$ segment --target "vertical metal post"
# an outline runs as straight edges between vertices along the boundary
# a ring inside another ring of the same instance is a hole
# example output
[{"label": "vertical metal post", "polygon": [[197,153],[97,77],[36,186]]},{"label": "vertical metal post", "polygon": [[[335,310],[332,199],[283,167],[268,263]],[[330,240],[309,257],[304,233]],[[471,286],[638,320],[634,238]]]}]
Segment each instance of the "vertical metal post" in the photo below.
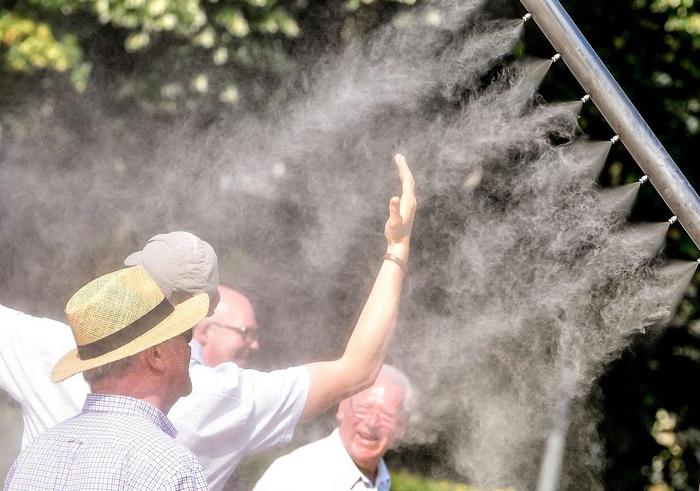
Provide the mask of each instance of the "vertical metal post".
[{"label": "vertical metal post", "polygon": [[571,367],[565,366],[561,372],[561,384],[559,394],[559,399],[554,417],[553,427],[546,440],[545,451],[538,478],[536,491],[556,491],[559,487],[560,476],[562,467],[570,416],[570,408],[575,381],[574,373]]},{"label": "vertical metal post", "polygon": [[569,16],[558,0],[520,0],[548,39],[593,101],[632,156],[678,219],[696,245],[700,249],[700,198],[662,145]]}]

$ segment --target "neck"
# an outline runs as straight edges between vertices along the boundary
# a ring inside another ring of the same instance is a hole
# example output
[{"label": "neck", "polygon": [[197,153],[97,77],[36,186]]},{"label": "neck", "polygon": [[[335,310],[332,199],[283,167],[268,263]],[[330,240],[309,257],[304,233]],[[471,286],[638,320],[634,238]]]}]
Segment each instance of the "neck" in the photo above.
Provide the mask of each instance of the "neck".
[{"label": "neck", "polygon": [[376,480],[378,472],[378,462],[374,465],[364,465],[355,461],[355,464],[362,473],[374,484]]},{"label": "neck", "polygon": [[135,380],[129,377],[117,379],[106,377],[91,384],[90,383],[91,392],[98,394],[106,394],[126,396],[142,400],[157,408],[165,414],[167,414],[174,403],[165,398],[161,392],[149,384],[142,380]]}]

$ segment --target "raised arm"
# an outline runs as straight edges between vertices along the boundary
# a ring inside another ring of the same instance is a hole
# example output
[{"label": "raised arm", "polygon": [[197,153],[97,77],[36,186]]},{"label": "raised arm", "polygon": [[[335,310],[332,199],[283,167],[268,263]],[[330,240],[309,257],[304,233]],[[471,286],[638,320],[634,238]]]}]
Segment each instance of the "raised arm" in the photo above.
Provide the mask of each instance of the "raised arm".
[{"label": "raised arm", "polygon": [[387,242],[387,254],[341,359],[331,361],[306,364],[310,377],[309,393],[302,415],[302,419],[323,412],[341,400],[370,386],[374,381],[383,363],[396,322],[401,289],[409,254],[409,244],[416,205],[413,176],[403,156],[397,153],[393,159],[398,169],[402,187],[401,197],[393,197],[389,204],[389,216],[385,228],[385,235]]}]

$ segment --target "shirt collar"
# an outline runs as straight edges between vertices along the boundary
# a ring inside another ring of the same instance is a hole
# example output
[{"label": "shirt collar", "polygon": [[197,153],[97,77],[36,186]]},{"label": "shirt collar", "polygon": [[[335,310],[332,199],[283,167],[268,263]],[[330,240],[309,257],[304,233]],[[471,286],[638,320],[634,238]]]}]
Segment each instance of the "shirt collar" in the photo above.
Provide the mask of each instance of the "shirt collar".
[{"label": "shirt collar", "polygon": [[389,491],[391,483],[391,478],[387,467],[383,459],[379,463],[378,468],[377,477],[375,481],[378,491]]},{"label": "shirt collar", "polygon": [[200,343],[194,339],[189,342],[191,348],[190,363],[190,367],[194,364],[203,364],[203,349]]},{"label": "shirt collar", "polygon": [[[338,450],[338,462],[341,463],[340,470],[342,473],[342,479],[346,481],[348,485],[348,489],[355,491],[360,491],[367,488],[372,489],[376,489],[379,491],[389,491],[391,479],[387,468],[382,458],[378,466],[376,479],[374,484],[356,465],[348,453],[340,437],[339,430],[337,427],[328,438]],[[360,482],[364,484],[358,486]]]},{"label": "shirt collar", "polygon": [[84,413],[89,412],[130,414],[143,417],[150,421],[171,437],[175,438],[177,432],[172,424],[162,411],[145,401],[131,397],[119,395],[107,394],[99,394],[89,393],[86,398],[82,411]]}]

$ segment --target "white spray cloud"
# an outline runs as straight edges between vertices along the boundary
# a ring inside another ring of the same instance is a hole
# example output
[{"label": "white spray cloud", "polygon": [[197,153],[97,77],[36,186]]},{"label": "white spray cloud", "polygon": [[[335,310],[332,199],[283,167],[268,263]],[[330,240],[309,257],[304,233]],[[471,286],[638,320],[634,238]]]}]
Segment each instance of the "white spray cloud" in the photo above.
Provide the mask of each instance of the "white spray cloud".
[{"label": "white spray cloud", "polygon": [[[236,116],[201,128],[120,117],[83,101],[77,110],[47,115],[8,145],[0,170],[0,241],[3,245],[0,287],[8,303],[36,313],[57,312],[71,292],[94,275],[119,267],[121,259],[155,233],[188,228],[212,243],[218,252],[224,281],[251,294],[268,337],[263,338],[264,357],[272,367],[337,355],[342,350],[383,252],[382,232],[389,198],[399,189],[389,157],[396,150],[405,152],[415,172],[419,196],[411,262],[392,359],[413,381],[421,398],[409,441],[424,442],[447,439],[451,453],[444,457],[467,478],[487,486],[510,485],[531,489],[546,435],[554,423],[555,407],[562,396],[577,400],[567,456],[569,484],[580,490],[596,484],[600,454],[595,445],[595,408],[585,402],[597,376],[633,335],[667,320],[695,268],[684,263],[667,265],[657,258],[668,224],[630,225],[623,220],[639,184],[601,194],[593,182],[611,144],[586,140],[576,122],[581,102],[546,104],[534,94],[550,66],[550,60],[524,60],[490,73],[509,56],[522,30],[522,21],[487,19],[476,1],[436,2],[390,23],[362,42],[354,42],[337,55],[323,55],[304,81],[305,91],[270,115]],[[562,373],[572,373],[573,385],[562,395]]]}]

